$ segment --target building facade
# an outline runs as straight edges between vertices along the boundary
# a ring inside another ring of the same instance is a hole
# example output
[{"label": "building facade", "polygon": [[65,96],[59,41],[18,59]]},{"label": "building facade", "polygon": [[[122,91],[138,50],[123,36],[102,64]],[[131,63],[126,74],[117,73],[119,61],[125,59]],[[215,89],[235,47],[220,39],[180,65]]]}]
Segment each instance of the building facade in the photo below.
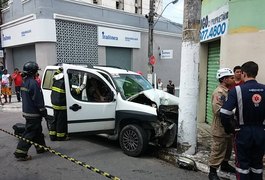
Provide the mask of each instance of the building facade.
[{"label": "building facade", "polygon": [[[1,40],[5,56],[5,66],[12,71],[15,66],[21,69],[25,62],[31,60],[36,61],[43,70],[48,65],[58,63],[95,64],[110,65],[117,66],[135,71],[142,71],[145,76],[148,69],[148,22],[145,16],[141,14],[125,12],[114,8],[108,8],[106,4],[114,1],[99,1],[95,4],[79,0],[51,0],[47,1],[39,0],[18,0],[14,1],[10,1],[8,7],[2,10],[3,23],[1,26]],[[157,61],[154,69],[158,76],[164,80],[172,79],[175,84],[179,85],[179,78],[181,43],[182,26],[178,24],[161,20],[156,25],[154,31],[154,55]],[[123,1],[127,4],[130,1]],[[164,54],[168,51],[169,55]],[[130,2],[136,2],[135,0]]]},{"label": "building facade", "polygon": [[[116,9],[131,13],[142,14],[144,15],[149,13],[150,1],[151,0],[78,0],[81,2],[91,3],[106,7],[114,9]],[[155,0],[155,5],[156,13],[161,15],[162,9],[163,0],[158,0],[156,2]]]},{"label": "building facade", "polygon": [[265,83],[265,71],[262,70],[263,65],[265,65],[265,53],[264,55],[265,47],[265,24],[261,19],[261,17],[265,17],[265,11],[263,10],[265,6],[265,0],[246,0],[242,1],[234,0],[220,0],[216,1],[212,0],[202,0],[201,27],[201,31],[200,36],[201,40],[200,59],[200,90],[199,103],[198,118],[200,122],[204,122],[211,123],[212,119],[211,94],[218,84],[218,80],[215,78],[217,70],[220,68],[227,67],[232,69],[237,65],[241,65],[247,61],[254,61],[259,64],[260,69],[257,78],[261,83]]}]

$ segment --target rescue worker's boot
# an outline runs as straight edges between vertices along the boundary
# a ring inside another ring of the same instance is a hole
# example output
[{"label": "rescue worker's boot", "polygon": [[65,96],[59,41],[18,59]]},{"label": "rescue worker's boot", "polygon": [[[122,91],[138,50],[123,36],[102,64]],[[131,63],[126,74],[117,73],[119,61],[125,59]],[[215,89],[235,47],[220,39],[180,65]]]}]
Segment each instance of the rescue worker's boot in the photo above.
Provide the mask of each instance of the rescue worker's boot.
[{"label": "rescue worker's boot", "polygon": [[221,171],[222,171],[230,173],[234,173],[235,175],[236,171],[235,168],[228,163],[228,161],[223,161],[221,164],[221,169],[220,167]]},{"label": "rescue worker's boot", "polygon": [[210,171],[208,176],[209,180],[220,180],[220,179],[217,174],[217,169],[213,167],[210,167]]},{"label": "rescue worker's boot", "polygon": [[66,141],[70,140],[70,137],[67,135],[63,137],[57,137],[57,140],[60,141]]},{"label": "rescue worker's boot", "polygon": [[49,130],[49,136],[51,141],[56,141],[57,140],[56,135],[57,134],[55,130]]},{"label": "rescue worker's boot", "polygon": [[[38,155],[39,154],[47,152],[44,148],[40,147],[36,147],[36,151]],[[45,145],[44,144],[44,146],[45,146]]]},{"label": "rescue worker's boot", "polygon": [[33,158],[29,155],[27,155],[27,152],[17,149],[14,153],[15,157],[18,161],[25,161],[30,160]]},{"label": "rescue worker's boot", "polygon": [[46,144],[44,139],[44,135],[42,134],[41,134],[37,141],[37,143],[40,145],[35,146],[35,147],[37,154],[39,154],[47,152],[44,148],[45,146],[46,148]]}]

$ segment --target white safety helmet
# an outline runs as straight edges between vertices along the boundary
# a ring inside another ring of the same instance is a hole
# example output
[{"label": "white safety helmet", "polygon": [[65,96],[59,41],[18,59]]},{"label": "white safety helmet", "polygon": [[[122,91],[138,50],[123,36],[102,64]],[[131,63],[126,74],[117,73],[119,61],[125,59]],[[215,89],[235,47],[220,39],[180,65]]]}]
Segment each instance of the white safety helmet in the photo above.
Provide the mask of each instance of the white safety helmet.
[{"label": "white safety helmet", "polygon": [[217,73],[216,78],[218,79],[222,78],[226,76],[233,76],[234,74],[234,72],[229,68],[222,68],[218,70]]}]

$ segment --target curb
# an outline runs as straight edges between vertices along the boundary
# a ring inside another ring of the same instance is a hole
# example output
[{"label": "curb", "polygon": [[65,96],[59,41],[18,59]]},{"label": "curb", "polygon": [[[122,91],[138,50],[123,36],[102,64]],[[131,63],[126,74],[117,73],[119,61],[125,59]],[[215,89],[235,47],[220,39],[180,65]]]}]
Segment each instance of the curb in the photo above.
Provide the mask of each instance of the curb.
[{"label": "curb", "polygon": [[[157,152],[156,157],[173,165],[177,167],[179,167],[177,163],[178,161],[178,157],[180,157],[180,156],[189,158],[195,161],[197,168],[197,170],[207,174],[209,173],[208,158],[209,160],[209,151],[200,151],[193,155],[182,154],[178,153],[176,148],[165,148],[167,149],[162,149]],[[217,172],[219,177],[232,180],[236,180],[236,176],[233,174],[228,173],[224,172],[218,170]]]},{"label": "curb", "polygon": [[173,148],[165,148],[167,149],[162,149],[157,152],[156,156],[160,159],[170,163],[171,164],[175,166],[179,166],[177,165],[178,157],[180,157],[181,156],[189,158],[195,161],[197,167],[197,171],[198,170],[204,173],[209,173],[209,168],[206,162],[207,161],[209,156],[209,152],[201,151],[197,153],[194,155],[181,154],[177,152],[177,149]]}]

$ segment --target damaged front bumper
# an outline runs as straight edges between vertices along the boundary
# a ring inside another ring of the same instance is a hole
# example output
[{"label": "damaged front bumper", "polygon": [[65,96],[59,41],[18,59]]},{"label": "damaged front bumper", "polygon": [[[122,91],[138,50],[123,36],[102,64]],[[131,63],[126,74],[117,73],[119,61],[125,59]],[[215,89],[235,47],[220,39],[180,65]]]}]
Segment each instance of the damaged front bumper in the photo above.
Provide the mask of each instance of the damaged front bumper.
[{"label": "damaged front bumper", "polygon": [[176,105],[160,105],[158,112],[158,122],[152,122],[151,124],[155,131],[154,139],[155,138],[157,142],[157,143],[163,147],[169,147],[173,145],[177,142],[178,122],[178,106]]}]

